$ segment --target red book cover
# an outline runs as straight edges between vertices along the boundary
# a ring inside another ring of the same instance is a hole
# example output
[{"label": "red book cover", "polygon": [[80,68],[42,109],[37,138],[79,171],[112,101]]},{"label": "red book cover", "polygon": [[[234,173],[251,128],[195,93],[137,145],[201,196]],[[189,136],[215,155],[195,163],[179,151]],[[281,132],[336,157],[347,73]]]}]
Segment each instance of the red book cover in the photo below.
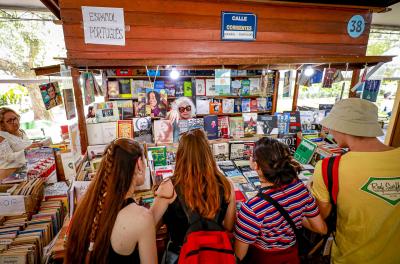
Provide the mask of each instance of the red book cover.
[{"label": "red book cover", "polygon": [[257,99],[251,99],[250,104],[250,111],[253,112],[257,112],[258,110],[257,103]]}]

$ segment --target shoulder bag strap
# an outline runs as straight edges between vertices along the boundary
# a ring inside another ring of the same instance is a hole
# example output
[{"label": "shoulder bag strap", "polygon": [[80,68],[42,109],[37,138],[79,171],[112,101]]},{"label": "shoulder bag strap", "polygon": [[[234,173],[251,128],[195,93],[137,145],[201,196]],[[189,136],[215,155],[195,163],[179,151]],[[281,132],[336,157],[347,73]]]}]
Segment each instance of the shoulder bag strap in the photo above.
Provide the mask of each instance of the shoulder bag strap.
[{"label": "shoulder bag strap", "polygon": [[338,178],[339,176],[338,174],[339,164],[341,156],[331,156],[333,157],[325,158],[322,162],[322,173],[324,181],[325,184],[329,193],[330,199],[332,205],[336,205],[337,203],[337,199],[339,188]]},{"label": "shoulder bag strap", "polygon": [[274,206],[281,214],[290,225],[294,232],[297,238],[298,236],[299,238],[298,230],[295,224],[288,213],[287,212],[278,202],[268,195],[264,193],[260,192],[256,195],[259,197],[265,200]]}]

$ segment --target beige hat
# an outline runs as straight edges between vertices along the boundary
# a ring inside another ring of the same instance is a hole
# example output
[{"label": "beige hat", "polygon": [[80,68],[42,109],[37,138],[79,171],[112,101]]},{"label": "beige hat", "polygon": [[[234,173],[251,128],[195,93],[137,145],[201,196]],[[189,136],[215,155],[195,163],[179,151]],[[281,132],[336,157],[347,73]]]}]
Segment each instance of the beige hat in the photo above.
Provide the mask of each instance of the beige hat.
[{"label": "beige hat", "polygon": [[376,137],[384,135],[378,121],[378,108],[372,103],[366,100],[355,98],[348,98],[350,99],[345,99],[338,102],[334,105],[331,111],[321,122],[324,127],[343,133],[355,136],[370,137]]}]

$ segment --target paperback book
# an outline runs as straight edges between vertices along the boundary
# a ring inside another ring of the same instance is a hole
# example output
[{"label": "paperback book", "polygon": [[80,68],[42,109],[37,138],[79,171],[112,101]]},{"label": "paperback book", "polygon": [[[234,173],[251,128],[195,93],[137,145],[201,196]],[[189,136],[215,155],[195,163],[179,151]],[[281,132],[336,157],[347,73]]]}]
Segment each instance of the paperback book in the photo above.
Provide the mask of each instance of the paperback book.
[{"label": "paperback book", "polygon": [[257,120],[257,134],[262,135],[273,135],[271,134],[277,135],[278,133],[278,127],[277,120],[277,116],[269,115],[258,115]]},{"label": "paperback book", "polygon": [[217,143],[212,145],[213,154],[217,162],[218,161],[224,161],[229,159],[229,144],[227,143]]},{"label": "paperback book", "polygon": [[190,81],[184,81],[184,96],[188,97],[192,97],[193,96],[192,87],[192,82]]},{"label": "paperback book", "polygon": [[285,115],[289,114],[289,133],[296,133],[301,131],[300,113],[299,111],[295,111],[293,112],[284,112],[284,115],[287,114]]},{"label": "paperback book", "polygon": [[167,91],[168,97],[175,97],[176,95],[176,83],[174,81],[170,80],[166,80],[164,83],[164,89]]},{"label": "paperback book", "polygon": [[173,143],[173,129],[172,124],[170,120],[154,120],[154,133],[153,131],[155,143],[159,144],[160,143]]},{"label": "paperback book", "polygon": [[107,101],[109,102],[95,103],[94,105],[94,109],[97,122],[109,122],[116,121],[120,118],[119,117],[118,105],[116,101]]},{"label": "paperback book", "polygon": [[121,98],[125,98],[129,99],[132,98],[131,81],[130,79],[119,79],[119,97]]},{"label": "paperback book", "polygon": [[294,154],[294,158],[299,162],[302,164],[308,164],[316,151],[317,145],[312,142],[305,139],[303,139],[300,143]]},{"label": "paperback book", "polygon": [[208,79],[204,80],[206,81],[206,95],[209,96],[217,96],[218,94],[216,92],[215,84],[215,80],[213,79]]},{"label": "paperback book", "polygon": [[210,101],[209,107],[210,109],[209,113],[212,114],[222,114],[222,104],[221,100],[217,99],[214,99],[211,103]]},{"label": "paperback book", "polygon": [[253,112],[257,112],[258,110],[257,100],[258,99],[254,98],[250,100],[250,111]]},{"label": "paperback book", "polygon": [[213,140],[218,139],[218,116],[214,115],[204,116],[204,129],[206,133],[209,140]]},{"label": "paperback book", "polygon": [[234,113],[234,99],[223,99],[222,102],[222,109],[223,113]]},{"label": "paperback book", "polygon": [[211,99],[205,98],[196,98],[196,106],[197,114],[199,114],[206,115],[210,113],[210,105]]},{"label": "paperback book", "polygon": [[243,117],[229,117],[229,124],[230,136],[234,138],[240,138],[244,137],[244,128]]},{"label": "paperback book", "polygon": [[152,117],[144,117],[140,118],[135,118],[133,119],[134,129],[134,139],[139,142],[153,143],[152,125],[151,118]]},{"label": "paperback book", "polygon": [[234,101],[234,113],[241,113],[242,111],[242,99],[240,98],[235,98]]},{"label": "paperback book", "polygon": [[278,136],[278,140],[288,145],[290,151],[292,155],[295,153],[297,146],[297,135],[295,134],[279,134]]},{"label": "paperback book", "polygon": [[250,83],[249,87],[250,85],[250,95],[252,95],[259,96],[261,93],[260,83],[261,79],[259,78],[249,78]]},{"label": "paperback book", "polygon": [[243,113],[250,112],[251,112],[250,103],[251,99],[247,98],[243,98],[242,101],[242,107],[241,109]]},{"label": "paperback book", "polygon": [[117,137],[120,138],[132,138],[134,137],[133,130],[133,125],[132,120],[118,120],[117,123]]},{"label": "paperback book", "polygon": [[256,98],[257,108],[256,112],[257,111],[267,111],[267,98]]},{"label": "paperback book", "polygon": [[122,120],[130,120],[135,117],[134,116],[133,101],[131,100],[118,100],[117,103],[119,115],[119,119]]},{"label": "paperback book", "polygon": [[290,113],[276,113],[278,120],[278,133],[281,134],[287,134],[289,133],[290,119]]},{"label": "paperback book", "polygon": [[250,80],[246,79],[242,79],[244,80],[241,80],[241,96],[250,96]]},{"label": "paperback book", "polygon": [[175,94],[176,97],[180,97],[184,96],[184,82],[182,81],[176,81]]},{"label": "paperback book", "polygon": [[107,93],[109,98],[111,99],[115,98],[119,98],[119,82],[117,81],[108,81],[107,84]]},{"label": "paperback book", "polygon": [[231,89],[232,95],[236,96],[240,96],[241,94],[241,81],[239,80],[235,80],[231,82]]},{"label": "paperback book", "polygon": [[167,164],[166,146],[158,146],[156,147],[148,147],[147,149],[152,158],[153,162],[154,162],[154,166],[166,166]]},{"label": "paperback book", "polygon": [[257,126],[257,113],[243,113],[244,129],[244,136],[252,136],[256,134]]},{"label": "paperback book", "polygon": [[230,137],[229,126],[229,117],[225,116],[219,116],[218,119],[218,130],[219,138],[228,138]]},{"label": "paperback book", "polygon": [[196,92],[196,96],[205,96],[206,94],[206,88],[205,79],[195,79]]},{"label": "paperback book", "polygon": [[230,160],[243,160],[244,158],[245,145],[244,142],[231,142],[230,145]]}]

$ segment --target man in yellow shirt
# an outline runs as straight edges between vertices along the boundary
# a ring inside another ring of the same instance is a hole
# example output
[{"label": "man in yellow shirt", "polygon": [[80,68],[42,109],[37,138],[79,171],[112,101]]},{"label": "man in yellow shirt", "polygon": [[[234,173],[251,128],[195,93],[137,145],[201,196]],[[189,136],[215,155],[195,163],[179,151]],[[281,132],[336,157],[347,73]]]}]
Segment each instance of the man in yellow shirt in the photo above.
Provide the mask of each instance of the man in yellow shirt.
[{"label": "man in yellow shirt", "polygon": [[[379,264],[400,263],[400,148],[394,149],[383,144],[376,138],[383,134],[378,122],[377,107],[368,101],[356,98],[351,98],[337,102],[329,114],[321,123],[333,136],[339,145],[349,149],[348,153],[342,156],[339,165],[339,190],[337,200],[337,214],[336,241],[332,248],[332,263],[373,263]],[[311,189],[318,202],[323,217],[328,216],[331,210],[330,197],[322,176],[321,161],[316,166]]]}]

